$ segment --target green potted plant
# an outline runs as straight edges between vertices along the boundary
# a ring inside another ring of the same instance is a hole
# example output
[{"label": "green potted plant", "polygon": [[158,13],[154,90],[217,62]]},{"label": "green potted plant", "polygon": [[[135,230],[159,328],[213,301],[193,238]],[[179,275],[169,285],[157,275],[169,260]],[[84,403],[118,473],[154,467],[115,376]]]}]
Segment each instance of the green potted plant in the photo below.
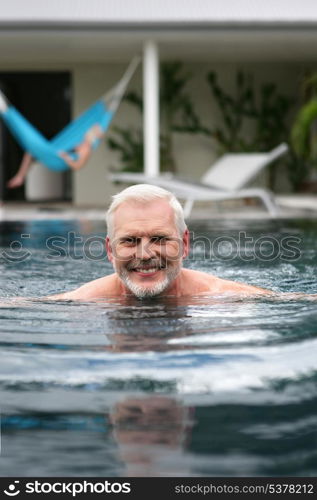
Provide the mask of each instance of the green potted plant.
[{"label": "green potted plant", "polygon": [[[186,87],[191,77],[190,73],[184,71],[182,62],[171,62],[161,64],[160,79],[160,120],[161,124],[160,143],[160,167],[161,171],[168,171],[174,173],[177,171],[174,154],[174,133],[188,133],[195,134],[208,132],[201,124],[199,119],[195,111],[189,94],[186,89]],[[143,135],[140,128],[127,128],[113,127],[113,133],[108,140],[108,144],[109,148],[119,153],[122,166],[120,170],[137,172],[143,170]],[[137,108],[142,114],[143,108],[143,104],[142,97],[136,92],[129,92],[124,99]]]},{"label": "green potted plant", "polygon": [[[274,83],[265,83],[261,85],[257,92],[251,75],[240,71],[236,73],[234,94],[227,93],[219,83],[217,74],[211,70],[206,76],[213,96],[221,113],[222,123],[209,131],[210,135],[216,140],[219,146],[219,155],[228,152],[254,152],[268,151],[282,142],[288,142],[289,131],[287,124],[287,119],[292,103],[291,99],[279,93]],[[274,188],[276,173],[276,162],[270,166],[269,183],[270,190]]]},{"label": "green potted plant", "polygon": [[317,178],[316,174],[317,160],[317,73],[305,77],[302,88],[303,99],[303,103],[300,107],[295,117],[291,131],[291,144],[297,158],[301,166],[301,173],[299,181],[299,189],[303,191],[308,191],[317,192]]}]

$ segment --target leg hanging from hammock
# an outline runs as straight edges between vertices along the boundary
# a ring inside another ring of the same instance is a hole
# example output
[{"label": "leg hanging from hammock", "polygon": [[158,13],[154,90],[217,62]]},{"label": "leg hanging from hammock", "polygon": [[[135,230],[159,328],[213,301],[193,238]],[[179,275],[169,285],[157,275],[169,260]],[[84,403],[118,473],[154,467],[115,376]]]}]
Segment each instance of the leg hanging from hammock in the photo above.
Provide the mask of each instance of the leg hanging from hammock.
[{"label": "leg hanging from hammock", "polygon": [[17,173],[8,181],[7,186],[7,187],[11,189],[13,188],[17,188],[23,185],[26,177],[31,167],[32,163],[34,160],[32,156],[28,153],[24,153],[20,166]]},{"label": "leg hanging from hammock", "polygon": [[[99,124],[96,124],[86,133],[83,142],[78,145],[75,149],[76,157],[75,159],[69,154],[63,151],[58,154],[60,155],[71,169],[78,170],[84,166],[88,160],[91,154],[94,142],[102,137],[104,133]],[[10,189],[22,186],[34,160],[34,158],[29,153],[25,153],[17,173],[8,181],[7,186]]]}]

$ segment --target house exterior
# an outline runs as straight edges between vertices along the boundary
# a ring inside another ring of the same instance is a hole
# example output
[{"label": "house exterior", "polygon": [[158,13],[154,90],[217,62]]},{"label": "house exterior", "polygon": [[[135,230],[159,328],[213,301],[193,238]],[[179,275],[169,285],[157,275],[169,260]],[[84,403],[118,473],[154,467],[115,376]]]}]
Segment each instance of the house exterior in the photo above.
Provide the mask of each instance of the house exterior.
[{"label": "house exterior", "polygon": [[[129,104],[122,102],[112,125],[143,127],[145,136],[145,154],[144,169],[150,176],[158,172],[159,115],[158,108],[158,65],[160,61],[181,60],[193,76],[188,87],[196,109],[203,123],[211,127],[218,123],[220,116],[206,81],[207,72],[215,69],[225,89],[231,90],[237,68],[251,72],[257,82],[271,81],[277,83],[282,92],[297,99],[299,85],[304,72],[315,68],[317,56],[317,5],[314,0],[304,0],[299,3],[294,0],[245,0],[216,2],[211,0],[91,0],[53,0],[49,2],[44,0],[12,0],[2,5],[0,13],[0,73],[21,72],[69,72],[71,112],[75,117],[116,82],[133,56],[139,53],[143,59],[128,88],[144,91],[145,107],[143,120]],[[117,154],[109,149],[105,140],[82,170],[72,174],[71,198],[75,205],[105,205],[111,195],[121,187],[113,185],[108,178],[109,168],[121,166]],[[179,173],[198,179],[216,158],[217,150],[213,140],[205,136],[177,134],[175,156]],[[34,174],[30,182],[36,187],[37,178]],[[287,185],[282,182],[281,189],[287,189]]]}]

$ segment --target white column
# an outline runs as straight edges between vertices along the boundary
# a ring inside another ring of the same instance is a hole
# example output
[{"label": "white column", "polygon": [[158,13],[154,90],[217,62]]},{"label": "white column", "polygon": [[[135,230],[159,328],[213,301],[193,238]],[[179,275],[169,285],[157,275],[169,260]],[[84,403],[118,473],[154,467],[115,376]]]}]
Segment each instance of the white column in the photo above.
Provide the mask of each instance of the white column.
[{"label": "white column", "polygon": [[147,41],[144,45],[143,68],[143,94],[144,100],[143,123],[144,133],[143,131],[144,141],[144,172],[146,176],[153,177],[159,175],[160,166],[159,149],[159,63],[158,48],[155,42],[151,41]]}]

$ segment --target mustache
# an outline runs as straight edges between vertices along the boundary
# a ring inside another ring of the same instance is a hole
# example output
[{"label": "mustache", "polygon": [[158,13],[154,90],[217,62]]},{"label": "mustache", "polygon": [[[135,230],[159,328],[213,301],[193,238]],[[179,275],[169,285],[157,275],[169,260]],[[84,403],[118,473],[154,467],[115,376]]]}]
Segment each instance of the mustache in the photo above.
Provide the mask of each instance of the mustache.
[{"label": "mustache", "polygon": [[158,268],[165,268],[167,267],[165,259],[134,259],[127,264],[126,269],[129,271],[142,267],[151,268],[151,267]]}]

